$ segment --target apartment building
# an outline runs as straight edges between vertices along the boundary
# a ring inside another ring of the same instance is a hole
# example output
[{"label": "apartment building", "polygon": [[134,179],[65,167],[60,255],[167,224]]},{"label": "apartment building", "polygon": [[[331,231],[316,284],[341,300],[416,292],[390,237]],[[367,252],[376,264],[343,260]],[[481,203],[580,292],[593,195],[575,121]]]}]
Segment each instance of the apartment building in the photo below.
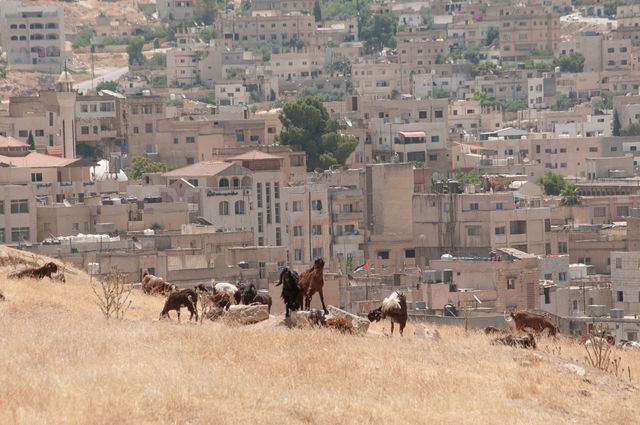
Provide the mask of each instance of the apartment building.
[{"label": "apartment building", "polygon": [[514,248],[522,251],[541,255],[553,253],[550,236],[550,208],[540,207],[540,200],[535,198],[516,198],[513,192],[477,193],[457,193],[458,189],[454,187],[447,193],[413,194],[413,230],[416,246],[422,258],[429,259],[437,258],[444,253],[460,256],[486,256],[490,251],[500,248]]},{"label": "apartment building", "polygon": [[420,98],[428,97],[435,92],[440,92],[451,97],[459,99],[464,99],[472,96],[472,90],[469,83],[468,78],[471,73],[471,64],[443,64],[441,65],[433,65],[423,73],[418,68],[410,77],[412,83],[411,86],[413,95]]},{"label": "apartment building", "polygon": [[32,191],[30,170],[26,168],[19,170],[4,167],[0,167],[0,243],[4,244],[19,245],[35,242],[36,238],[36,199]]},{"label": "apartment building", "polygon": [[[429,268],[442,273],[445,284],[449,284],[449,292],[456,292],[463,289],[467,292],[488,292],[489,298],[484,299],[494,306],[496,312],[512,311],[525,309],[533,310],[539,307],[539,257],[512,248],[501,248],[495,251],[492,258],[486,254],[477,258],[440,258],[430,261]],[[465,305],[456,305],[460,308],[469,307]]]},{"label": "apartment building", "polygon": [[309,13],[313,11],[314,4],[314,0],[255,0],[251,2],[251,11],[271,11],[275,10],[288,11],[306,12]]},{"label": "apartment building", "polygon": [[408,90],[410,79],[407,77],[405,82],[402,72],[402,66],[398,63],[386,61],[376,61],[364,60],[364,61],[352,64],[352,81],[354,94],[356,94],[364,99],[373,100],[390,99],[399,98],[401,94]]},{"label": "apartment building", "polygon": [[195,10],[195,2],[192,0],[158,0],[156,3],[156,9],[161,20],[166,20],[173,21],[171,20],[184,21],[193,19]]},{"label": "apartment building", "polygon": [[479,138],[479,132],[486,132],[495,130],[503,127],[504,123],[502,111],[500,107],[494,106],[482,106],[479,101],[467,100],[457,100],[449,103],[448,120],[449,134],[472,134]]},{"label": "apartment building", "polygon": [[170,85],[177,86],[191,86],[202,80],[199,64],[202,52],[193,50],[173,49],[168,49],[166,55],[166,65],[167,81]]},{"label": "apartment building", "polygon": [[148,91],[141,94],[127,97],[125,110],[126,116],[124,121],[125,131],[127,138],[127,148],[129,153],[135,156],[152,155],[158,155],[156,136],[157,121],[166,118],[166,108],[163,96],[151,95]]},{"label": "apartment building", "polygon": [[554,125],[553,133],[555,138],[566,137],[572,138],[581,137],[612,137],[612,130],[613,114],[601,114],[594,115],[587,115],[584,121],[562,123],[558,123]]},{"label": "apartment building", "polygon": [[618,252],[614,251],[610,253],[611,263],[611,278],[614,306],[623,309],[625,314],[640,314],[640,283],[637,278],[637,271],[640,266],[640,252],[636,251],[630,252]]},{"label": "apartment building", "polygon": [[542,52],[555,52],[560,38],[560,22],[559,15],[554,13],[546,13],[543,8],[526,6],[508,8],[501,6],[497,6],[488,8],[487,19],[499,23],[499,35],[500,55],[503,60],[509,62],[519,61],[528,59],[531,52],[535,50]]},{"label": "apartment building", "polygon": [[364,218],[363,209],[364,199],[362,190],[354,186],[349,187],[341,186],[328,187],[328,197],[331,227],[331,235],[330,258],[338,261],[341,270],[345,273],[351,273],[354,268],[365,262],[363,246],[364,242]]},{"label": "apartment building", "polygon": [[267,69],[271,71],[271,76],[284,80],[291,80],[315,78],[323,75],[325,66],[325,56],[324,52],[311,48],[306,48],[301,51],[297,51],[277,53],[272,54]]},{"label": "apartment building", "polygon": [[96,19],[95,26],[93,27],[96,35],[93,40],[94,42],[98,43],[109,37],[116,38],[124,38],[132,36],[136,34],[136,28],[134,25],[127,21],[126,16],[122,16],[118,18],[113,18],[106,15],[104,11],[100,11]]},{"label": "apartment building", "polygon": [[225,41],[234,46],[250,47],[262,43],[270,43],[280,45],[286,45],[293,40],[301,40],[306,46],[313,44],[317,26],[313,15],[290,12],[279,15],[260,12],[255,12],[250,16],[223,16],[222,23],[222,36]]},{"label": "apartment building", "polygon": [[579,52],[585,57],[585,61],[583,71],[588,72],[597,72],[619,70],[629,70],[633,69],[637,63],[637,54],[636,50],[629,39],[615,39],[597,32],[585,32],[575,36],[572,40],[563,41],[559,42],[556,52],[557,56],[567,55],[575,52]]},{"label": "apartment building", "polygon": [[101,91],[95,94],[77,95],[75,103],[75,131],[77,144],[84,143],[93,146],[102,146],[104,152],[110,152],[114,150],[115,146],[123,143],[124,136],[123,113],[125,106],[125,96],[119,93],[108,91]]},{"label": "apartment building", "polygon": [[58,73],[63,71],[65,58],[65,39],[64,12],[62,8],[42,7],[18,7],[5,11],[2,21],[2,39],[3,49],[7,54],[7,63],[9,69],[28,71],[34,71],[50,73]]},{"label": "apartment building", "polygon": [[410,38],[399,38],[396,49],[398,53],[398,62],[404,66],[401,67],[404,74],[404,78],[408,79],[411,73],[429,69],[441,59],[448,55],[449,51],[447,43],[441,39],[434,39],[415,37]]}]

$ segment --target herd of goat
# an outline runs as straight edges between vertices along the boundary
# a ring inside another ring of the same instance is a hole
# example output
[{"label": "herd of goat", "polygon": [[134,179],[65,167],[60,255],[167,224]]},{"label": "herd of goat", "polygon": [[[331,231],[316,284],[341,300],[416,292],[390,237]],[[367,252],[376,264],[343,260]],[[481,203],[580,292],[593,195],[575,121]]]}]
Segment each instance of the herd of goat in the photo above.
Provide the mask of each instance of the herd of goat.
[{"label": "herd of goat", "polygon": [[[273,300],[269,294],[258,291],[254,283],[241,283],[235,284],[213,281],[211,285],[200,284],[194,287],[180,290],[160,277],[154,276],[145,271],[142,278],[141,289],[147,295],[163,295],[167,297],[159,318],[170,318],[169,312],[175,310],[180,321],[180,310],[185,307],[191,314],[189,321],[194,318],[199,319],[197,305],[199,297],[215,308],[208,318],[213,319],[219,316],[232,305],[266,305],[270,314]],[[328,311],[324,301],[323,289],[324,285],[324,259],[315,259],[312,267],[300,274],[287,267],[282,269],[277,286],[282,286],[281,297],[285,306],[285,317],[289,318],[292,312],[300,310],[310,310],[312,297],[318,292],[323,310],[312,310],[310,316],[314,323],[326,325],[342,330],[349,330],[350,324],[341,319],[327,318]],[[511,312],[505,319],[516,331],[526,333],[524,337],[513,336],[510,332],[492,327],[484,328],[486,335],[500,335],[491,343],[526,348],[537,348],[534,334],[540,334],[546,331],[550,337],[559,334],[559,329],[546,315],[529,311]],[[368,313],[367,318],[371,323],[390,318],[392,336],[394,331],[394,324],[398,324],[401,337],[408,319],[406,296],[403,292],[396,291],[383,300],[382,304]],[[54,262],[49,262],[40,267],[28,267],[8,274],[8,279],[17,279],[28,278],[41,279],[45,277],[64,282],[64,274]],[[616,345],[615,337],[604,333],[599,336],[589,336],[581,342],[588,344],[596,344],[600,341],[607,344]],[[640,344],[628,341],[620,341],[617,345],[621,348],[640,348]],[[0,301],[5,300],[4,296],[0,293]]]}]

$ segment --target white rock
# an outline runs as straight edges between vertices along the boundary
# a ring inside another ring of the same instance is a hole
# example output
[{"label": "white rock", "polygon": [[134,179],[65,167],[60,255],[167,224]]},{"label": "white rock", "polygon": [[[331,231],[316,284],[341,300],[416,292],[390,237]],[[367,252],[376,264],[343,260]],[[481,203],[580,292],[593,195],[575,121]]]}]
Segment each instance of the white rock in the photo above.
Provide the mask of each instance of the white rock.
[{"label": "white rock", "polygon": [[266,305],[232,305],[229,309],[225,311],[222,317],[224,322],[228,324],[238,324],[245,325],[257,323],[269,319],[268,306]]},{"label": "white rock", "polygon": [[367,333],[370,324],[369,320],[357,316],[335,307],[330,305],[328,306],[329,316],[326,318],[333,318],[337,319],[342,318],[346,319],[351,325],[354,329],[354,334],[363,335]]},{"label": "white rock", "polygon": [[567,363],[563,365],[563,367],[577,374],[578,376],[583,377],[585,376],[585,369],[577,365],[571,363]]},{"label": "white rock", "polygon": [[430,329],[425,327],[426,326],[419,325],[418,327],[417,325],[414,333],[414,337],[422,339],[433,340],[441,340],[440,335],[438,331],[434,329]]}]

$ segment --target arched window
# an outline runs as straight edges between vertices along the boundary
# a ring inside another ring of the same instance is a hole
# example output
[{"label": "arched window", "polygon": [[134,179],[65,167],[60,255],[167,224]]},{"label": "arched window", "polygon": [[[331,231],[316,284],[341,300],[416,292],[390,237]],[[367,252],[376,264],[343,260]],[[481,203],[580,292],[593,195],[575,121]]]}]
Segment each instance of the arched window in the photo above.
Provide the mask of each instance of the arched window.
[{"label": "arched window", "polygon": [[20,38],[19,39],[22,41],[26,40],[26,36],[22,35],[18,37]]},{"label": "arched window", "polygon": [[235,214],[238,215],[244,215],[245,213],[245,205],[244,201],[240,200],[235,202]]},{"label": "arched window", "polygon": [[225,187],[229,187],[229,180],[226,178],[221,178],[219,181],[219,186],[220,188]]},{"label": "arched window", "polygon": [[11,40],[18,40],[18,37],[16,36],[11,36]]},{"label": "arched window", "polygon": [[59,38],[57,34],[47,34],[46,37],[46,39],[51,40],[57,40]]},{"label": "arched window", "polygon": [[59,26],[55,23],[47,23],[46,26],[47,29],[55,29]]},{"label": "arched window", "polygon": [[238,177],[235,177],[232,179],[233,185],[234,188],[238,188],[240,185],[240,181]]},{"label": "arched window", "polygon": [[229,203],[226,201],[221,201],[219,204],[219,215],[222,216],[228,216],[229,214]]},{"label": "arched window", "polygon": [[15,24],[11,24],[10,28],[12,29],[16,29],[19,27]]},{"label": "arched window", "polygon": [[19,27],[21,29],[26,29],[26,24],[20,24]]},{"label": "arched window", "polygon": [[242,187],[245,188],[251,188],[251,178],[247,176],[246,176],[242,178]]}]

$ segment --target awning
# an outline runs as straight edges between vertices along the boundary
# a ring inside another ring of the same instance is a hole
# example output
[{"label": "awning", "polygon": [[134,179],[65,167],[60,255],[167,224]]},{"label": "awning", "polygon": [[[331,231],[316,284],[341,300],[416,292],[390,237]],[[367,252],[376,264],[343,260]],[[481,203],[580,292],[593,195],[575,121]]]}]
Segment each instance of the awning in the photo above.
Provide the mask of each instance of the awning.
[{"label": "awning", "polygon": [[402,136],[406,138],[425,138],[426,136],[425,132],[421,131],[399,131],[398,133]]}]

